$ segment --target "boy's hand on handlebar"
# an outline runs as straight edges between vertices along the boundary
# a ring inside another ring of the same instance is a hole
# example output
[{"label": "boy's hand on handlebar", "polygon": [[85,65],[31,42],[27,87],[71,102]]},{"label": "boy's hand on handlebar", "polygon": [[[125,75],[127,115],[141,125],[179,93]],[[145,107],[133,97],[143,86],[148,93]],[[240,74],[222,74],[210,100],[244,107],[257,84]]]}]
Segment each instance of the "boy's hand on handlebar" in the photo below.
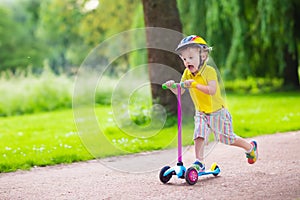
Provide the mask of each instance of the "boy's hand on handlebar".
[{"label": "boy's hand on handlebar", "polygon": [[187,88],[195,87],[196,82],[192,79],[188,79],[190,80],[185,80],[184,82],[184,86]]},{"label": "boy's hand on handlebar", "polygon": [[184,89],[187,88],[187,89],[192,88],[196,88],[198,83],[192,79],[190,79],[183,82],[177,83],[176,84],[174,80],[170,80],[166,82],[163,85],[162,83],[162,88],[165,89],[176,89],[178,86]]},{"label": "boy's hand on handlebar", "polygon": [[165,85],[169,88],[173,87],[171,86],[176,82],[174,80],[170,80],[166,82]]}]

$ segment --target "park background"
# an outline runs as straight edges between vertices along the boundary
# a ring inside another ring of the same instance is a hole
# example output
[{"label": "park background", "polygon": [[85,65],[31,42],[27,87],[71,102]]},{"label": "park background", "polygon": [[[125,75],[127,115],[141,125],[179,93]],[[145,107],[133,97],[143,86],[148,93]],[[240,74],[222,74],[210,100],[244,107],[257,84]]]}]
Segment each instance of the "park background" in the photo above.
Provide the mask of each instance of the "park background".
[{"label": "park background", "polygon": [[[300,4],[297,0],[282,1],[274,0],[239,1],[235,0],[222,1],[198,0],[192,1],[176,0],[155,0],[151,1],[129,0],[120,1],[74,0],[63,1],[55,0],[0,0],[0,95],[0,172],[8,172],[20,169],[93,159],[81,141],[76,128],[72,108],[72,98],[74,83],[79,67],[89,53],[99,44],[114,35],[124,31],[149,25],[174,29],[187,35],[194,34],[201,35],[213,48],[212,56],[219,69],[223,79],[231,113],[233,114],[235,132],[244,137],[251,137],[263,134],[300,130],[299,56],[300,18],[298,11]],[[121,148],[122,152],[102,152],[102,157],[176,147],[176,141],[165,143],[176,134],[176,117],[170,112],[166,125],[161,134],[153,140],[124,135],[118,127],[107,125],[105,132],[106,136],[112,143]],[[148,62],[147,50],[143,49],[123,56],[112,63],[105,81],[108,85],[106,90],[96,91],[95,98],[95,113],[111,121],[109,110],[114,83],[126,72],[135,67]],[[151,104],[143,99],[131,105],[131,119],[138,125],[147,125],[151,120]],[[192,141],[187,137],[183,144],[189,145]],[[161,95],[152,90],[152,95]],[[187,126],[187,130],[193,129]]]}]

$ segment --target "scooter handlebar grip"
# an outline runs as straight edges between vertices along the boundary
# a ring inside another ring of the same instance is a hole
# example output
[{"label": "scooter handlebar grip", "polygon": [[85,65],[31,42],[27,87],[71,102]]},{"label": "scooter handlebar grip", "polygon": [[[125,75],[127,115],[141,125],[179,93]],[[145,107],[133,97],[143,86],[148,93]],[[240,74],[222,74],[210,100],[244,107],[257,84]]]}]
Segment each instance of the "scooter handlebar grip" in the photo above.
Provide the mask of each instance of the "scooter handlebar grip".
[{"label": "scooter handlebar grip", "polygon": [[[162,89],[169,89],[167,85],[165,83],[163,84],[162,85]],[[173,89],[177,88],[177,84],[175,83],[171,85],[171,89],[172,87]]]},{"label": "scooter handlebar grip", "polygon": [[182,88],[186,88],[184,82],[180,82],[180,87]]},{"label": "scooter handlebar grip", "polygon": [[162,89],[168,89],[167,85],[165,83],[163,84],[162,85]]}]

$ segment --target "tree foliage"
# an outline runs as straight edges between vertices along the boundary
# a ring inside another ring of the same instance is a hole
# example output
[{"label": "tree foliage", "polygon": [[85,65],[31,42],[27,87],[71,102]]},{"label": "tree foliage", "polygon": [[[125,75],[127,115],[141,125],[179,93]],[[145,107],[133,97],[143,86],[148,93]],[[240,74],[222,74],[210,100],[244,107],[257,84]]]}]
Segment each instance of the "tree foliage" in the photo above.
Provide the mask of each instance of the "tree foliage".
[{"label": "tree foliage", "polygon": [[[219,0],[203,0],[187,2],[183,0],[178,0],[179,8],[185,34],[198,34],[204,36],[214,49],[213,56],[221,70],[227,79],[244,78],[251,76],[260,77],[281,77],[288,80],[295,78],[293,83],[295,86],[299,85],[298,72],[298,55],[297,46],[299,46],[299,15],[296,11],[300,9],[300,1],[292,0],[285,1],[275,0],[244,0],[246,1],[230,0],[225,1]],[[285,73],[286,70],[291,73]]]},{"label": "tree foliage", "polygon": [[[299,86],[298,74],[300,38],[300,15],[298,11],[300,7],[300,1],[296,0],[247,0],[243,1],[235,0],[195,0],[191,1],[177,0],[177,6],[179,10],[184,34],[197,34],[203,36],[214,49],[212,55],[226,79],[257,77],[280,78],[284,79],[284,84],[289,85]],[[86,5],[91,0],[69,0],[65,1],[55,0],[16,0],[0,2],[0,70],[13,70],[30,67],[37,69],[43,67],[46,60],[53,69],[66,69],[71,66],[78,67],[91,49],[114,34],[136,27],[144,27],[142,8],[142,1],[138,0],[100,0],[98,6],[92,9],[86,9]],[[122,65],[126,68],[146,62],[145,51],[123,56],[114,63],[117,67]],[[168,18],[162,18],[162,13],[158,13],[157,21],[166,21]],[[163,2],[162,8],[165,8],[168,2]]]},{"label": "tree foliage", "polygon": [[[0,33],[1,39],[0,49],[1,53],[0,55],[1,63],[0,70],[23,68],[30,66],[39,68],[43,67],[45,62],[49,64],[51,68],[57,71],[61,69],[66,70],[71,67],[78,67],[91,50],[100,43],[114,34],[130,29],[134,19],[136,24],[144,19],[140,16],[142,9],[139,0],[127,0],[123,1],[111,0],[104,0],[96,7],[92,9],[86,9],[86,5],[90,0],[69,0],[65,1],[55,0],[46,0],[42,1],[36,0],[16,0],[6,4],[0,2]],[[123,58],[119,64],[128,62],[128,58]],[[140,20],[136,20],[138,13]],[[137,12],[138,4],[140,12]]]},{"label": "tree foliage", "polygon": [[[81,36],[84,40],[84,42],[90,49],[95,47],[105,40],[109,39],[111,37],[115,34],[117,34],[135,27],[133,25],[133,21],[138,26],[140,20],[137,21],[136,17],[143,19],[141,13],[142,9],[139,6],[139,0],[125,0],[121,1],[115,0],[103,0],[95,10],[86,13],[81,22],[79,31]],[[130,63],[134,63],[130,57],[130,55],[123,55],[111,64],[112,67],[109,68],[111,75],[117,75],[130,67]],[[121,51],[121,47],[115,47],[111,44],[109,51],[111,52],[105,52],[108,54],[112,54],[117,51]],[[133,38],[128,38],[128,43],[132,41]],[[102,60],[106,59],[104,56]]]},{"label": "tree foliage", "polygon": [[84,39],[86,43],[93,46],[98,45],[102,41],[112,36],[113,35],[132,28],[132,23],[134,18],[134,14],[140,0],[125,0],[121,1],[115,0],[102,0],[96,10],[86,13],[84,17],[80,26],[80,34]]},{"label": "tree foliage", "polygon": [[37,16],[34,14],[38,8],[35,1],[30,2],[25,0],[22,7],[12,4],[7,7],[0,7],[0,58],[1,63],[0,66],[0,70],[10,70],[14,71],[19,68],[26,68],[29,66],[33,68],[37,68],[42,64],[45,53],[45,49],[43,45],[40,41],[36,36],[36,30]]},{"label": "tree foliage", "polygon": [[[77,58],[82,58],[79,49],[85,49],[85,47],[82,43],[82,40],[79,35],[79,25],[83,16],[81,9],[82,5],[76,0],[61,1],[59,0],[46,0],[42,2],[40,12],[39,31],[39,35],[45,42],[49,46],[49,50],[48,61],[51,67],[57,70],[60,67],[65,68],[68,66],[76,65],[80,64],[80,60],[73,60]],[[75,52],[76,56],[72,56]]]}]

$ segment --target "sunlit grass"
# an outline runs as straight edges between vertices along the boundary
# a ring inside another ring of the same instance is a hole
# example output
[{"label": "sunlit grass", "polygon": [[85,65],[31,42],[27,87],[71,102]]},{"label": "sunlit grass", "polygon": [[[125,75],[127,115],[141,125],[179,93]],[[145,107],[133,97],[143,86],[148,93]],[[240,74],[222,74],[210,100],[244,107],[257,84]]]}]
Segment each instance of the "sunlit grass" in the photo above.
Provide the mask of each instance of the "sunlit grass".
[{"label": "sunlit grass", "polygon": [[[77,161],[88,160],[93,158],[86,149],[77,132],[72,110],[65,110],[52,112],[10,117],[4,117],[0,118],[0,172],[5,172],[14,171],[18,169],[29,169],[35,166],[41,166],[52,165],[62,163],[68,163]],[[159,137],[150,139],[137,138],[123,133],[119,128],[113,127],[105,129],[105,133],[110,140],[111,144],[122,150],[122,154],[161,149],[167,146],[172,147],[176,147],[177,126],[165,129],[161,132]],[[103,114],[105,114],[104,118],[110,118],[108,106],[99,106],[96,110],[103,120]],[[102,151],[97,154],[101,157],[116,155],[121,153],[116,151],[115,153]],[[191,140],[185,138],[185,144],[190,144]],[[190,139],[190,134],[186,136]]]},{"label": "sunlit grass", "polygon": [[229,108],[233,117],[233,121],[235,132],[239,135],[245,137],[251,137],[263,134],[269,134],[279,132],[283,132],[296,130],[300,130],[300,92],[280,92],[282,93],[260,94],[255,95],[239,94],[228,94],[227,99],[229,104]]},{"label": "sunlit grass", "polygon": [[[93,158],[82,143],[77,131],[74,121],[72,109],[58,111],[18,116],[0,118],[0,172],[14,171],[18,169],[28,169],[35,166],[44,166],[92,159]],[[230,110],[233,117],[234,129],[237,134],[243,137],[252,137],[263,134],[268,134],[296,130],[300,130],[300,92],[292,92],[290,93],[282,93],[258,95],[249,95],[227,94],[227,98]],[[154,137],[145,138],[123,133],[119,128],[112,126],[108,123],[104,128],[106,136],[112,144],[121,149],[122,154],[176,147],[177,143],[177,126],[176,125],[164,129]],[[110,112],[110,106],[97,106],[95,112],[105,123],[114,119]],[[191,119],[191,124],[183,126],[183,144],[187,145],[192,144],[193,127]],[[103,151],[99,153],[100,157],[117,155],[121,152],[105,152],[105,147]],[[145,136],[150,135],[150,133],[144,132],[140,134]]]},{"label": "sunlit grass", "polygon": [[14,116],[16,117],[1,118],[0,123],[0,171],[13,171],[20,168],[23,169],[28,169],[34,166],[42,166],[60,163],[67,163],[77,161],[90,159],[92,158],[82,145],[75,128],[71,111],[58,111],[56,112],[42,113],[34,115]]}]

